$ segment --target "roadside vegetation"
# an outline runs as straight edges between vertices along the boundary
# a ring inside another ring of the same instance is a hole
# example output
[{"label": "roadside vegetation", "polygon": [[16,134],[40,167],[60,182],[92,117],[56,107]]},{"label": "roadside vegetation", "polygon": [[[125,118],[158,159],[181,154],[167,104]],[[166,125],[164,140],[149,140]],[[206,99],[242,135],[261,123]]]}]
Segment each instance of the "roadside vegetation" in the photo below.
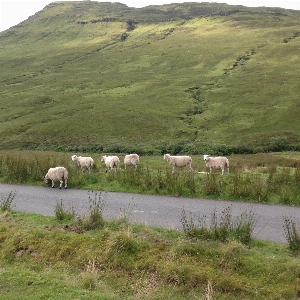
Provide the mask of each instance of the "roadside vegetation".
[{"label": "roadside vegetation", "polygon": [[61,166],[66,167],[69,173],[68,187],[90,190],[113,191],[192,197],[199,197],[232,200],[294,205],[300,205],[300,175],[299,152],[290,152],[244,155],[234,155],[228,156],[230,163],[230,174],[221,176],[220,170],[214,171],[212,175],[197,173],[198,172],[207,172],[202,155],[192,155],[193,160],[192,165],[195,172],[180,170],[172,173],[172,169],[162,156],[141,156],[140,162],[137,172],[132,167],[124,171],[123,160],[123,155],[117,154],[121,160],[121,164],[118,170],[106,173],[104,164],[100,162],[100,158],[103,153],[82,153],[83,156],[90,155],[94,158],[96,165],[91,173],[80,171],[78,167],[71,159],[72,153],[68,153],[45,151],[0,151],[0,182],[11,183],[22,183],[45,186],[43,178],[50,167]]},{"label": "roadside vegetation", "polygon": [[[75,208],[65,208],[62,201],[56,204],[54,217],[45,217],[40,215],[15,212],[10,209],[10,205],[6,205],[5,213],[1,209],[0,218],[1,222],[0,231],[1,246],[0,251],[0,281],[1,299],[19,299],[21,293],[23,299],[174,299],[211,299],[295,299],[300,292],[299,279],[300,268],[299,251],[295,251],[284,245],[253,240],[251,228],[255,217],[250,211],[234,220],[229,207],[222,212],[220,219],[212,218],[211,227],[204,229],[196,216],[186,217],[183,211],[182,219],[183,231],[177,231],[130,224],[126,214],[117,219],[108,222],[102,218],[102,211],[105,205],[105,192],[87,192],[91,210],[84,216],[78,216]],[[10,203],[11,194],[3,198],[4,202]],[[242,235],[247,239],[239,239]]]}]

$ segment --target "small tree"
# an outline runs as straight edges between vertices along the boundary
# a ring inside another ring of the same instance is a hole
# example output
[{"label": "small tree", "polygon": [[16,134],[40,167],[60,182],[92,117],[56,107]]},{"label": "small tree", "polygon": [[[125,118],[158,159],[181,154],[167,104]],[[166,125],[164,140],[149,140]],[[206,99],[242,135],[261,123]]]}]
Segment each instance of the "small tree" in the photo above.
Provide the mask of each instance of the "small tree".
[{"label": "small tree", "polygon": [[135,22],[129,19],[127,22],[127,30],[131,31],[135,29],[136,27]]}]

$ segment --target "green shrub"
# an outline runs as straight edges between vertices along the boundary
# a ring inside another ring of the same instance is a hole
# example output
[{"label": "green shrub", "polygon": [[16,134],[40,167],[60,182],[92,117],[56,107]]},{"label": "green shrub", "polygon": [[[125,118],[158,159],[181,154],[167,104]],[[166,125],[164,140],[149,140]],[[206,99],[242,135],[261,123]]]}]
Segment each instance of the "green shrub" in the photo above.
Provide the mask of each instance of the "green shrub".
[{"label": "green shrub", "polygon": [[272,137],[270,140],[268,147],[268,151],[273,152],[279,152],[287,150],[289,150],[289,143],[287,137],[281,136],[277,136],[279,137]]}]

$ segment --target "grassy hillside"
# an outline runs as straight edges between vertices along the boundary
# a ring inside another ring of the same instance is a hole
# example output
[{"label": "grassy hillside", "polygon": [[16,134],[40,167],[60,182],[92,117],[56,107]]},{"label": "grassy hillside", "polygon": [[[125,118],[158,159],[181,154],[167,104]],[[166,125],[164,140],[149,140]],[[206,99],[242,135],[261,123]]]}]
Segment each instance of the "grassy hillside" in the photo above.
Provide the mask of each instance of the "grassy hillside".
[{"label": "grassy hillside", "polygon": [[298,54],[300,45],[299,30],[300,12],[275,8],[249,8],[224,4],[192,3],[151,6],[139,9],[131,8],[119,3],[83,2],[55,2],[17,26],[0,33],[0,149],[37,147],[48,147],[92,145],[119,145],[136,149],[153,149],[166,145],[187,142],[196,148],[204,145],[265,146],[274,138],[282,137],[287,144],[299,145],[300,132],[298,91],[300,87]]}]

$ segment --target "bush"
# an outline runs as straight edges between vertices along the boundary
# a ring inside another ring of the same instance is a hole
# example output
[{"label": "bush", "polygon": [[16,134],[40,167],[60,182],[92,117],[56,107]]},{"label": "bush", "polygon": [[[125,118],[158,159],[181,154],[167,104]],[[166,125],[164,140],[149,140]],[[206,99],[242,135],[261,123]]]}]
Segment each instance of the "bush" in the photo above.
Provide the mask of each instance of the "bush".
[{"label": "bush", "polygon": [[268,146],[268,150],[271,152],[277,152],[284,151],[289,149],[289,145],[287,137],[279,136],[277,137],[273,137],[271,138]]}]

